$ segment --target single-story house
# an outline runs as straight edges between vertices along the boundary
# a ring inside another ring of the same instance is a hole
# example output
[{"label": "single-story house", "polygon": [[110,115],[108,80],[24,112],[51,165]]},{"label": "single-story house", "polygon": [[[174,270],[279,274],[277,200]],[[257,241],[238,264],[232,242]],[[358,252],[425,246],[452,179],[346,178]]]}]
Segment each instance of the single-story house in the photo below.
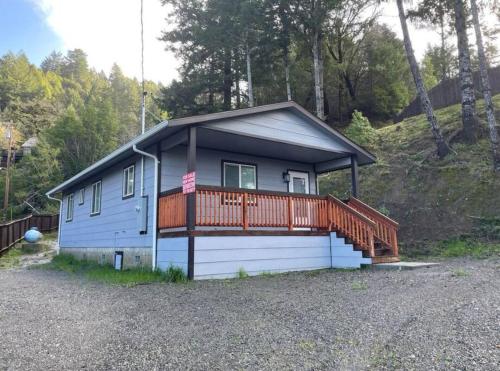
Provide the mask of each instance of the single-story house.
[{"label": "single-story house", "polygon": [[[61,200],[59,239],[61,253],[70,253],[82,258],[112,263],[117,253],[125,267],[141,265],[164,269],[172,265],[181,267],[191,279],[234,277],[242,268],[250,275],[265,272],[278,272],[336,267],[359,267],[364,264],[398,260],[397,235],[398,224],[356,198],[358,186],[358,167],[374,163],[374,156],[292,101],[255,107],[170,120],[159,124],[48,192],[47,196]],[[342,201],[332,196],[319,196],[317,175],[349,167],[352,175],[352,198]]]}]

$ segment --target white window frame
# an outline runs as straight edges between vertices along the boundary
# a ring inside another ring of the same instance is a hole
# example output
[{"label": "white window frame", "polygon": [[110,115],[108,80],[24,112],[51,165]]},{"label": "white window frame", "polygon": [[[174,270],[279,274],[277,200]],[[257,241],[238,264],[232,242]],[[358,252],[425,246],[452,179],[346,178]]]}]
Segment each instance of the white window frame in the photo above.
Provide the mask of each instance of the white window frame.
[{"label": "white window frame", "polygon": [[74,194],[72,193],[67,196],[66,219],[66,222],[69,222],[73,220],[74,208]]},{"label": "white window frame", "polygon": [[[102,193],[102,181],[100,180],[92,184],[91,212],[90,215],[92,216],[99,215],[101,211]],[[97,200],[96,196],[96,192],[98,185],[99,187],[99,197]],[[96,206],[96,201],[98,201],[97,205],[98,207],[97,209]]]},{"label": "white window frame", "polygon": [[[223,187],[226,187],[226,165],[229,165],[238,166],[239,170],[239,177],[238,188],[245,189],[253,189],[257,190],[257,167],[255,164],[239,163],[227,161],[223,161]],[[242,185],[242,166],[245,166],[254,168],[254,180],[255,188],[243,188]]]},{"label": "white window frame", "polygon": [[[122,190],[122,198],[126,198],[133,197],[135,193],[135,165],[131,165],[123,169]],[[132,189],[129,193],[128,187],[129,183],[130,173],[132,173]]]},{"label": "white window frame", "polygon": [[85,200],[85,188],[81,188],[83,189],[80,189],[78,193],[79,197],[78,205],[83,205]]}]

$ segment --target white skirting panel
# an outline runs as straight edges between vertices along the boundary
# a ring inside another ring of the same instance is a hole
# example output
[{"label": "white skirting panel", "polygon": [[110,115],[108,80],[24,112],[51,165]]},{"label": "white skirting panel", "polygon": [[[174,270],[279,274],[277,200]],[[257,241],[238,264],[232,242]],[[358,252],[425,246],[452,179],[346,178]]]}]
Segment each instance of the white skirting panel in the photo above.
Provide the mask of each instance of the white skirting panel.
[{"label": "white skirting panel", "polygon": [[256,275],[266,272],[276,273],[280,272],[321,269],[331,267],[330,236],[226,236],[216,237],[195,237],[195,246],[194,273],[195,279],[226,278],[234,278],[242,268],[248,275]]},{"label": "white skirting panel", "polygon": [[177,237],[175,238],[162,238],[158,239],[157,254],[157,260],[158,268],[162,270],[166,270],[170,266],[176,266],[182,268],[187,275],[188,255],[188,237]]}]

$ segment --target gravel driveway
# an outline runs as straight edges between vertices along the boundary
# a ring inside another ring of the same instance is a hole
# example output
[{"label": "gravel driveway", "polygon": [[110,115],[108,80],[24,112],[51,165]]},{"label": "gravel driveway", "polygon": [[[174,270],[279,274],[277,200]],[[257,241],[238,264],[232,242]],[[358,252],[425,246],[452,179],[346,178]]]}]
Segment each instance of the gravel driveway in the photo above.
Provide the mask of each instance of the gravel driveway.
[{"label": "gravel driveway", "polygon": [[155,284],[129,288],[101,285],[59,272],[21,269],[0,271],[0,369],[246,369],[471,369],[499,370],[500,362],[500,261],[453,260],[436,267],[407,271],[327,271],[235,280],[197,282],[185,284]]}]

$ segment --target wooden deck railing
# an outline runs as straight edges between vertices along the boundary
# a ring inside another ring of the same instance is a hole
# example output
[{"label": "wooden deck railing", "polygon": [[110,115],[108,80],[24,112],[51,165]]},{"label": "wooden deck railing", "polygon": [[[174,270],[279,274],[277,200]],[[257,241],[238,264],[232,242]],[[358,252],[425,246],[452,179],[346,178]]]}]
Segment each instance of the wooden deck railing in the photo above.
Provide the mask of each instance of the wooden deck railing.
[{"label": "wooden deck railing", "polygon": [[384,215],[375,209],[355,198],[351,197],[347,202],[348,205],[362,213],[375,222],[376,227],[375,232],[375,239],[381,242],[392,250],[393,256],[398,256],[398,251],[397,232],[399,225],[397,222]]},{"label": "wooden deck railing", "polygon": [[[374,245],[375,238],[393,247],[396,236],[386,220],[370,210],[370,214],[366,214],[363,210],[369,207],[354,199],[346,203],[332,196],[305,195],[277,192],[235,189],[198,185],[196,189],[196,212],[195,225],[201,227],[224,227],[242,229],[280,228],[290,230],[307,228],[314,230],[337,231],[353,241],[359,248],[369,251],[370,256],[375,256]],[[160,195],[158,225],[159,229],[170,229],[186,227],[186,198],[181,189],[175,189]]]}]

